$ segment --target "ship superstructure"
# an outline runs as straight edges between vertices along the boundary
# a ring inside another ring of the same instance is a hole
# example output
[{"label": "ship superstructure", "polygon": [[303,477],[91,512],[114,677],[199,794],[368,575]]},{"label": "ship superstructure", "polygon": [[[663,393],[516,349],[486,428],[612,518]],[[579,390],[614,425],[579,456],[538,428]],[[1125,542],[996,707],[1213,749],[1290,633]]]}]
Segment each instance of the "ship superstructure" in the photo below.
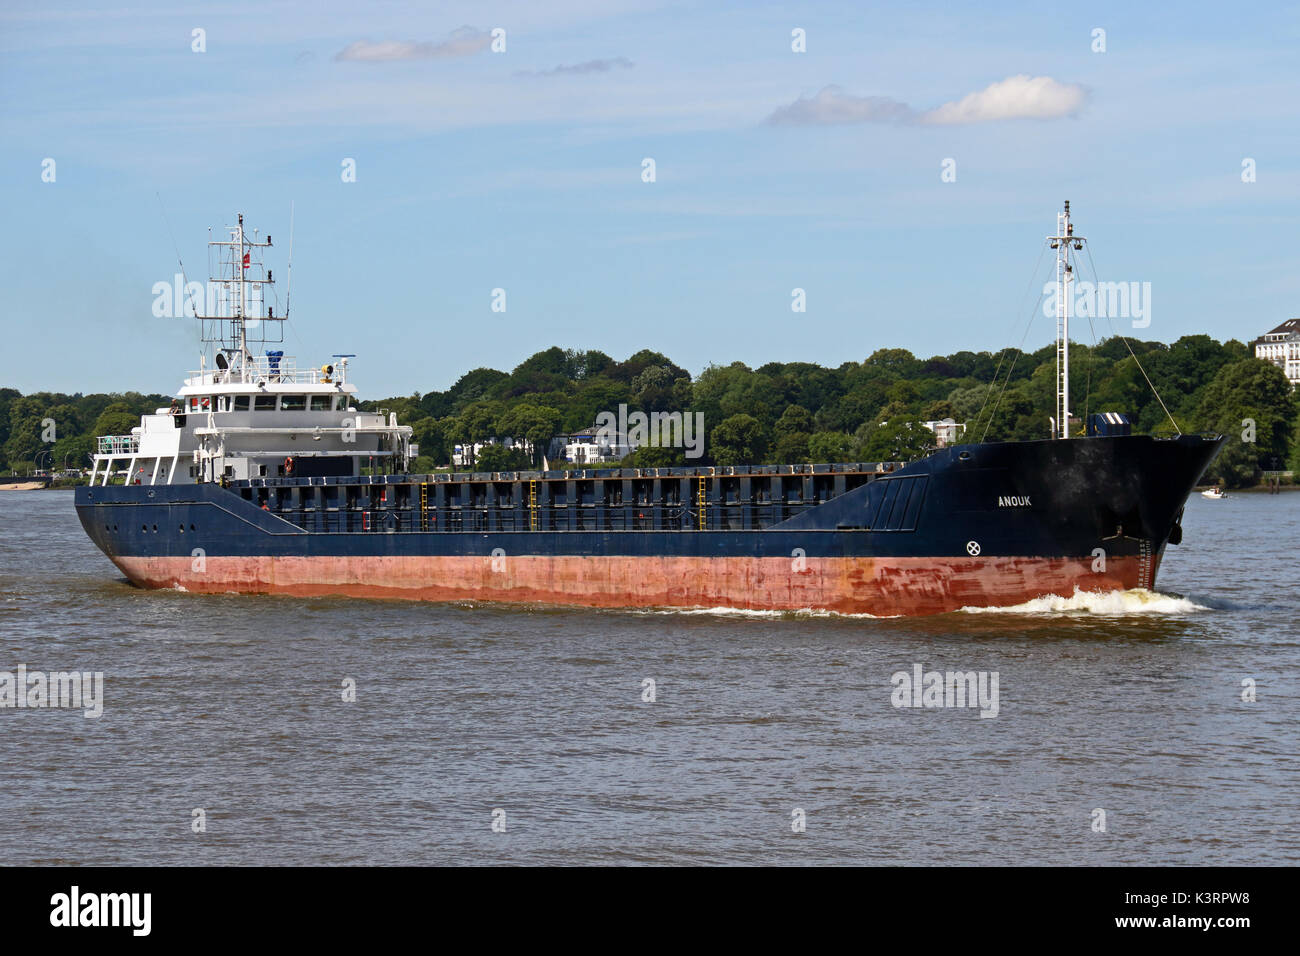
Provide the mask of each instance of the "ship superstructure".
[{"label": "ship superstructure", "polygon": [[208,297],[222,314],[195,313],[204,347],[200,369],[189,372],[172,405],[145,416],[131,434],[99,437],[90,483],[108,485],[115,476],[124,476],[128,484],[152,485],[232,481],[271,477],[354,476],[365,468],[388,472],[406,469],[410,458],[410,427],[397,425],[395,416],[357,410],[355,386],[347,380],[349,355],[339,353],[318,367],[299,368],[296,358],[268,345],[282,344],[287,311],[277,315],[273,305],[265,305],[275,275],[262,262],[262,252],[273,245],[269,233],[263,240],[245,231],[242,213],[226,239],[208,243],[217,252],[218,274],[208,278],[220,294]]}]

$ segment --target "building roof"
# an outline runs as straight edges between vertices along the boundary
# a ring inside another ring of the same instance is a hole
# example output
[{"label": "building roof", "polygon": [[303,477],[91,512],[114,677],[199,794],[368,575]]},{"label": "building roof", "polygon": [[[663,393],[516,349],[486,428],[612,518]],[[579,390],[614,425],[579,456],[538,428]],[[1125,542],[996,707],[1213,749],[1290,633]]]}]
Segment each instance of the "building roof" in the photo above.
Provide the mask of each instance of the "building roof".
[{"label": "building roof", "polygon": [[578,441],[596,441],[598,436],[612,442],[621,444],[626,443],[626,434],[619,432],[615,429],[603,429],[599,426],[588,429],[559,435],[555,437],[564,439],[569,442]]},{"label": "building roof", "polygon": [[1256,339],[1252,344],[1265,344],[1266,336],[1271,335],[1300,334],[1300,318],[1292,318],[1285,321],[1273,329]]}]

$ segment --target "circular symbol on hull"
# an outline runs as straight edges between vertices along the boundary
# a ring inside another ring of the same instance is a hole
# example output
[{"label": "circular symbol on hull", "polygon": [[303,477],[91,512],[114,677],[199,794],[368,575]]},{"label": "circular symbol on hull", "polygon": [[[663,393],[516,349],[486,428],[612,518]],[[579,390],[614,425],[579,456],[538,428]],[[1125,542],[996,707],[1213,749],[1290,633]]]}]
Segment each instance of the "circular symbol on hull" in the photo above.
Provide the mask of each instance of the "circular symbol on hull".
[{"label": "circular symbol on hull", "polygon": [[972,540],[967,542],[966,549],[971,556],[978,556],[981,552],[981,545],[976,541]]}]

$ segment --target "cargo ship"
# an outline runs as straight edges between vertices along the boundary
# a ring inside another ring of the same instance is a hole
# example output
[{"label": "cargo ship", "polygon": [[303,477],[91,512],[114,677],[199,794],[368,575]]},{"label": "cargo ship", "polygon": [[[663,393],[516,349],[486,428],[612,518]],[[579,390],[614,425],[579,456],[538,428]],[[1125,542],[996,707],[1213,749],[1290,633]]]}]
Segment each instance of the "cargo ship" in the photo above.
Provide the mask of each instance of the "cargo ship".
[{"label": "cargo ship", "polygon": [[949,445],[914,461],[412,474],[412,430],[389,415],[359,410],[347,353],[307,368],[265,344],[283,340],[283,316],[265,302],[274,277],[261,261],[272,240],[245,231],[243,216],[217,246],[223,270],[209,279],[221,292],[220,317],[197,316],[215,360],[189,373],[170,408],[159,408],[128,435],[99,437],[90,484],[76,489],[77,515],[90,538],[136,586],[200,592],[346,596],[632,608],[724,608],[900,616],[1019,604],[1045,596],[1154,587],[1165,548],[1181,542],[1184,503],[1222,444],[1219,436],[1132,434],[1126,417],[1113,413],[1090,415],[1083,434],[1072,434],[1069,393],[1069,320],[1073,257],[1085,240],[1074,234],[1067,202],[1050,242],[1057,254],[1057,392],[1050,439]]}]

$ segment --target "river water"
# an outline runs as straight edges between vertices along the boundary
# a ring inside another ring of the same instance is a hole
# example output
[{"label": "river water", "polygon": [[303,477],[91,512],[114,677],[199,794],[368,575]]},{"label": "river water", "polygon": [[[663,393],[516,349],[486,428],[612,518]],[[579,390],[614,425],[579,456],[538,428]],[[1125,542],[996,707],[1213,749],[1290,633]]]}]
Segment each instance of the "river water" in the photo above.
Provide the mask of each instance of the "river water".
[{"label": "river water", "polygon": [[[1168,549],[1155,594],[1123,593],[911,620],[716,612],[622,612],[150,592],[134,589],[82,534],[69,492],[0,492],[0,670],[103,672],[103,716],[70,709],[0,708],[0,859],[6,863],[157,864],[827,863],[1282,864],[1300,861],[1296,538],[1300,493],[1189,501],[1183,545]],[[997,717],[970,707],[894,707],[892,675],[932,669],[998,673]],[[1254,680],[1255,701],[1243,700],[1244,681]]]}]

